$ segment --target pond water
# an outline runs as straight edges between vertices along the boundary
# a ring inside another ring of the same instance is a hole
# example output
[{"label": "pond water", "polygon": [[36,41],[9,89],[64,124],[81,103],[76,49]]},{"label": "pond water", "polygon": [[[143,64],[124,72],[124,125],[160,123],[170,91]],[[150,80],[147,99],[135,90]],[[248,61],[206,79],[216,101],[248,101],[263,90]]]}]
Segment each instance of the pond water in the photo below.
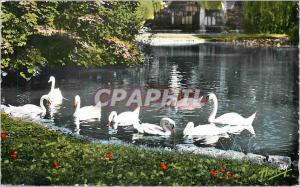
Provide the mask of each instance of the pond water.
[{"label": "pond water", "polygon": [[256,137],[245,131],[240,134],[222,137],[214,144],[207,144],[202,140],[196,141],[183,138],[182,132],[188,121],[192,121],[196,124],[207,124],[207,119],[212,108],[212,103],[207,103],[203,108],[189,111],[177,110],[167,107],[162,107],[157,102],[141,109],[140,118],[142,122],[154,123],[158,124],[162,117],[171,117],[176,123],[177,130],[175,138],[168,138],[148,135],[140,136],[132,129],[120,129],[117,134],[112,134],[106,126],[109,113],[113,110],[119,112],[131,110],[121,102],[116,107],[103,107],[101,122],[81,123],[79,134],[99,139],[154,146],[171,147],[175,144],[194,144],[198,146],[212,146],[222,149],[265,154],[274,154],[295,156],[298,151],[298,65],[298,52],[296,48],[255,48],[239,47],[223,44],[216,44],[211,43],[191,46],[175,46],[153,47],[148,50],[145,64],[135,67],[107,67],[99,69],[87,69],[68,67],[56,69],[49,69],[42,71],[41,75],[33,79],[25,85],[17,82],[16,76],[3,78],[1,99],[4,104],[21,105],[29,103],[38,104],[41,95],[48,93],[50,88],[48,81],[50,75],[54,75],[56,79],[56,86],[60,88],[65,99],[60,109],[53,117],[54,125],[67,128],[74,132],[76,128],[72,115],[74,111],[73,104],[75,95],[80,95],[82,106],[94,104],[94,96],[99,89],[106,88],[138,88],[142,89],[153,88],[165,88],[176,87],[181,89],[188,88],[200,89],[202,94],[213,92],[217,95],[219,103],[218,115],[229,112],[237,112],[246,117],[258,112],[253,124],[256,133]]}]

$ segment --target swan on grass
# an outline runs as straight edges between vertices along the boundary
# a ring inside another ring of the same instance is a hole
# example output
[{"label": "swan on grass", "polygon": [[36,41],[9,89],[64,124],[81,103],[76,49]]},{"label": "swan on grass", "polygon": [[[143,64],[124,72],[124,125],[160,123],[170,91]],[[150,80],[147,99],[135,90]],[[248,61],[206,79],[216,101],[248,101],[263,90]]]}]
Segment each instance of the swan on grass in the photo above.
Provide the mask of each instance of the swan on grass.
[{"label": "swan on grass", "polygon": [[0,106],[3,108],[4,112],[15,117],[31,116],[44,115],[46,114],[46,108],[44,105],[44,100],[48,100],[46,101],[50,102],[50,99],[48,95],[43,95],[40,99],[40,106],[35,105],[31,104],[27,104],[22,106],[16,106],[8,105],[8,107]]},{"label": "swan on grass", "polygon": [[158,125],[148,123],[134,124],[134,127],[139,133],[144,134],[144,133],[147,134],[155,135],[166,136],[174,135],[176,131],[175,130],[175,123],[172,119],[168,118],[162,118],[160,121],[160,126]]},{"label": "swan on grass", "polygon": [[216,118],[216,116],[218,108],[218,101],[216,96],[214,93],[210,93],[207,97],[208,100],[212,100],[213,102],[213,109],[208,119],[208,122],[213,123],[222,124],[226,124],[234,126],[245,126],[244,128],[248,130],[250,133],[255,134],[252,124],[255,118],[256,114],[257,113],[252,114],[250,117],[246,118],[242,117],[240,114],[232,112],[224,114]]},{"label": "swan on grass", "polygon": [[81,102],[80,97],[81,96],[77,95],[75,97],[74,108],[75,106],[75,111],[73,115],[76,119],[81,121],[84,120],[89,120],[96,119],[100,120],[101,116],[101,104],[100,100],[95,106],[85,106],[81,108]]},{"label": "swan on grass", "polygon": [[112,125],[115,130],[120,126],[130,126],[135,124],[139,124],[140,121],[139,118],[140,107],[139,106],[133,111],[129,111],[123,112],[119,114],[118,115],[116,111],[112,111],[109,116],[108,119],[108,127],[112,127]]},{"label": "swan on grass", "polygon": [[53,103],[54,107],[55,105],[59,105],[62,104],[63,98],[62,94],[59,88],[55,88],[55,78],[54,76],[50,76],[48,83],[52,82],[51,83],[51,88],[49,93],[48,94],[52,105]]}]

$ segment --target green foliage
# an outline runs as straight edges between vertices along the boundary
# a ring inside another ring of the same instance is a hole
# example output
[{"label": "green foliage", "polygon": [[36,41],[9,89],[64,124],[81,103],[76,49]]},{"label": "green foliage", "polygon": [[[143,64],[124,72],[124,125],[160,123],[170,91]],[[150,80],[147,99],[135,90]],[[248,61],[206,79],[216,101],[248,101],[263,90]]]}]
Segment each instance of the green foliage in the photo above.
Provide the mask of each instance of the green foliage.
[{"label": "green foliage", "polygon": [[[48,185],[76,185],[74,184],[104,185],[187,185],[289,185],[298,183],[295,175],[296,171],[291,171],[281,170],[269,166],[252,164],[251,163],[217,159],[186,153],[152,151],[134,147],[125,147],[121,145],[112,145],[92,144],[86,140],[81,140],[66,136],[46,128],[41,125],[14,120],[5,115],[1,114],[2,126],[2,133],[6,133],[10,136],[5,139],[1,137],[1,149],[2,153],[1,158],[2,184]],[[166,170],[161,169],[161,161],[168,166]],[[15,157],[10,155],[15,150]]]},{"label": "green foliage", "polygon": [[3,26],[2,33],[2,39],[3,37],[2,46],[2,58],[9,60],[9,55],[13,54],[16,47],[21,47],[26,45],[27,40],[29,36],[33,34],[34,30],[34,27],[37,23],[38,16],[31,12],[36,8],[36,3],[28,1],[30,2],[15,2],[3,3],[2,8],[1,17]]},{"label": "green foliage", "polygon": [[39,50],[39,49],[31,47],[28,47],[13,58],[11,63],[12,63],[14,69],[18,69],[23,71],[20,72],[20,74],[23,78],[27,78],[29,74],[30,75],[35,75],[39,74],[40,68],[40,67],[45,65],[46,61],[46,59],[42,56],[40,51]]},{"label": "green foliage", "polygon": [[57,8],[58,2],[56,1],[51,1],[46,3],[42,2],[38,1],[40,2],[37,2],[37,8],[36,12],[35,12],[39,19],[38,20],[38,25],[48,26],[50,27],[54,27],[54,19],[60,14]]},{"label": "green foliage", "polygon": [[[227,33],[225,34],[212,35],[206,34],[201,34],[197,35],[198,37],[203,39],[207,39],[210,41],[218,41],[222,42],[229,41],[237,40],[252,39],[268,39],[283,38],[288,36],[285,34],[238,34],[234,33],[234,34]],[[213,40],[210,40],[211,39]]]},{"label": "green foliage", "polygon": [[275,2],[271,1],[244,1],[243,4],[244,23],[244,27],[248,33],[282,33],[289,34],[293,42],[297,42],[298,38],[296,33],[298,33],[298,26],[299,22],[298,17],[298,6],[296,1],[279,1]]},{"label": "green foliage", "polygon": [[79,44],[76,44],[76,40],[63,35],[44,36],[38,35],[32,35],[29,39],[27,45],[27,47],[33,47],[39,50],[40,51],[42,56],[46,59],[48,66],[54,66],[65,65],[70,62],[69,54],[73,53],[74,48]]},{"label": "green foliage", "polygon": [[114,64],[111,62],[114,62],[114,59],[111,59],[111,61],[104,61],[104,59],[101,55],[105,54],[101,48],[97,48],[95,44],[87,48],[75,48],[75,52],[71,54],[71,57],[72,61],[76,62],[76,64],[86,67],[93,66],[101,66],[109,64]]},{"label": "green foliage", "polygon": [[[7,70],[19,70],[24,75],[31,76],[36,71],[22,72],[23,69],[31,69],[36,65],[41,65],[35,62],[29,62],[30,59],[25,59],[26,63],[22,62],[26,56],[19,53],[30,53],[38,58],[42,57],[46,59],[47,64],[54,65],[63,65],[73,60],[79,65],[84,65],[85,67],[94,66],[100,67],[104,65],[121,64],[134,65],[142,62],[142,55],[138,48],[134,44],[135,35],[138,34],[143,22],[143,17],[138,10],[139,2],[123,2],[95,1],[83,2],[69,1],[65,2],[61,1],[40,2],[32,1],[22,1],[20,2],[4,2],[2,5],[2,17],[4,29],[3,28],[2,56],[1,67]],[[110,46],[109,41],[115,37],[120,45]],[[55,35],[61,35],[62,42],[58,41]],[[38,52],[33,52],[35,47]]]},{"label": "green foliage", "polygon": [[160,0],[139,0],[140,6],[138,8],[139,13],[141,14],[144,20],[154,19],[154,17],[155,13],[160,11],[163,7],[164,9],[164,3]]},{"label": "green foliage", "polygon": [[222,6],[221,1],[204,1],[200,0],[202,1],[197,1],[198,4],[202,7],[207,10],[221,10],[222,8]]},{"label": "green foliage", "polygon": [[[117,1],[113,3],[112,9],[111,10],[106,12],[104,19],[104,23],[110,23],[106,25],[109,30],[111,34],[111,36],[114,36],[122,40],[127,41],[133,41],[133,40],[138,33],[142,26],[143,20],[143,19],[142,15],[139,15],[137,10],[139,3],[133,1],[125,3],[127,4],[120,2]],[[131,13],[134,12],[136,13]]]}]

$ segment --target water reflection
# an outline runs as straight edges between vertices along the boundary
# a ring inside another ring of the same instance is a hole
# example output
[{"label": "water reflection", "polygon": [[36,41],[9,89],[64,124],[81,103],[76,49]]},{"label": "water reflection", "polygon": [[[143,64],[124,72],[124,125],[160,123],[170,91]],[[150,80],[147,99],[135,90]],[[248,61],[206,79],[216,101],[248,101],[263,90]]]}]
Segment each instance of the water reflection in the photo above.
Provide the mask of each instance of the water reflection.
[{"label": "water reflection", "polygon": [[81,131],[80,127],[80,123],[79,118],[74,118],[74,122],[75,126],[74,133],[80,135],[80,129]]},{"label": "water reflection", "polygon": [[215,143],[217,143],[221,137],[228,138],[229,138],[229,135],[227,134],[223,134],[219,135],[194,135],[190,136],[192,135],[186,136],[184,138],[184,142],[189,144],[194,143],[209,145],[215,145]]}]

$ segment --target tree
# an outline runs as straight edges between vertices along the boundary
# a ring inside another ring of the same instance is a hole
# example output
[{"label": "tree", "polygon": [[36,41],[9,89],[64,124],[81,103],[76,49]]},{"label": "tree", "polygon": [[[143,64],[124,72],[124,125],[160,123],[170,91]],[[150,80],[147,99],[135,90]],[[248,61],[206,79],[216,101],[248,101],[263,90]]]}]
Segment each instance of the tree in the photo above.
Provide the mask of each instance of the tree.
[{"label": "tree", "polygon": [[[20,74],[27,77],[36,74],[40,66],[44,66],[48,63],[65,65],[67,61],[72,61],[79,65],[90,66],[98,66],[117,64],[117,63],[131,65],[143,62],[142,55],[137,46],[134,45],[134,38],[141,28],[143,21],[143,16],[138,10],[140,6],[139,2],[90,1],[86,2],[67,1],[67,2],[52,1],[46,2],[24,1],[18,2],[3,2],[1,16],[3,25],[2,34],[2,56],[1,67],[5,70],[20,70]],[[53,31],[54,34],[58,34],[57,29],[65,32],[59,39],[68,40],[66,48],[62,42],[58,42],[51,36],[40,36],[44,34],[39,30],[40,26],[46,26]],[[49,47],[44,45],[52,46],[59,45],[59,47]],[[56,49],[67,49],[59,51]]]},{"label": "tree", "polygon": [[243,1],[243,11],[244,27],[247,32],[254,33],[280,33],[289,34],[292,38],[294,42],[298,40],[297,37],[293,38],[294,35],[296,36],[298,31],[298,22],[299,24],[298,15],[298,11],[297,2],[289,1],[279,1],[275,2],[263,1],[257,1],[253,2],[249,1]]},{"label": "tree", "polygon": [[27,44],[28,37],[34,33],[34,28],[37,23],[37,16],[33,12],[37,9],[35,1],[25,1],[23,2],[7,2],[2,4],[1,18],[2,20],[2,35],[1,56],[2,54],[1,67],[2,69],[9,68],[10,64],[11,57],[14,53],[17,48],[23,47]]}]

